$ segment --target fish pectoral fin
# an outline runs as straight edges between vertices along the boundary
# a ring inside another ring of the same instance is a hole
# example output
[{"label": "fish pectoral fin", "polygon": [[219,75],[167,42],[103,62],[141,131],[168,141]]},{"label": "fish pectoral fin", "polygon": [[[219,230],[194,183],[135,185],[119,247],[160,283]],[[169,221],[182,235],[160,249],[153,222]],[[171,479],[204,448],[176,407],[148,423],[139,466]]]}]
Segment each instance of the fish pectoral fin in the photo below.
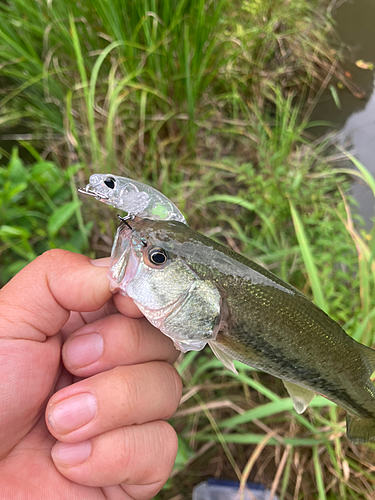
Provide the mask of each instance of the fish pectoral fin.
[{"label": "fish pectoral fin", "polygon": [[286,388],[292,400],[294,407],[295,411],[299,414],[303,413],[315,395],[313,391],[304,388],[300,386],[285,380],[283,380],[284,385]]},{"label": "fish pectoral fin", "polygon": [[346,418],[347,434],[347,438],[355,444],[359,444],[364,443],[375,440],[375,419],[367,418],[360,418],[349,415],[348,414]]},{"label": "fish pectoral fin", "polygon": [[222,362],[224,366],[236,374],[238,374],[233,362],[233,358],[229,355],[223,350],[221,348],[219,344],[213,340],[212,341],[208,341],[208,343],[216,357]]}]

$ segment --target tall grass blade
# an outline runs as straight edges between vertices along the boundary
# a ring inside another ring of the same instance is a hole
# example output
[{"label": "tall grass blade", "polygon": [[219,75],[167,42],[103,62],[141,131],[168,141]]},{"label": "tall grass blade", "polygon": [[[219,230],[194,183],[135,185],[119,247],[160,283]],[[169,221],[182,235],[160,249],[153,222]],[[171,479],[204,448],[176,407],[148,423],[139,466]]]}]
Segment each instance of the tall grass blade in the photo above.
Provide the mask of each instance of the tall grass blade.
[{"label": "tall grass blade", "polygon": [[108,45],[101,53],[97,59],[94,65],[91,73],[89,89],[89,97],[90,103],[95,103],[95,91],[99,73],[101,67],[104,61],[111,51],[123,44],[123,41],[115,41]]},{"label": "tall grass blade", "polygon": [[[358,270],[360,285],[360,294],[363,316],[369,318],[370,310],[372,306],[371,290],[371,282],[375,285],[375,263],[373,259],[373,255],[370,250],[365,240],[361,236],[355,228],[349,204],[342,190],[340,189],[346,212],[347,220],[342,220],[355,245],[358,256]],[[370,336],[371,340],[364,335],[363,336],[362,341],[367,345],[371,343],[372,335]]]},{"label": "tall grass blade", "polygon": [[81,79],[86,106],[87,118],[90,134],[91,143],[90,146],[93,164],[97,165],[99,161],[99,142],[97,136],[95,127],[94,104],[92,92],[90,92],[86,70],[80,42],[72,13],[69,14],[69,22],[71,34],[78,67]]},{"label": "tall grass blade", "polygon": [[270,231],[275,241],[278,242],[278,237],[276,233],[275,229],[272,223],[268,217],[261,212],[258,211],[255,204],[246,200],[239,196],[226,195],[216,194],[218,195],[213,195],[205,199],[205,204],[220,202],[238,205],[250,211],[256,212]]},{"label": "tall grass blade", "polygon": [[241,476],[240,470],[228,446],[224,436],[221,431],[216,421],[207,407],[201,398],[197,393],[194,397],[195,397],[202,408],[214,431],[218,440],[223,448],[224,451],[232,467],[236,474],[238,479],[240,480]]},{"label": "tall grass blade", "polygon": [[48,222],[48,230],[49,236],[53,238],[61,228],[73,215],[81,204],[80,200],[76,200],[68,203],[60,207],[53,213]]},{"label": "tall grass blade", "polygon": [[[294,407],[291,398],[285,398],[278,401],[265,404],[249,410],[241,415],[237,415],[233,417],[221,421],[219,425],[220,428],[234,428],[240,425],[251,422],[256,419],[260,419],[286,411],[293,411]],[[331,406],[333,403],[323,398],[315,398],[310,404],[311,407]]]},{"label": "tall grass blade", "polygon": [[374,196],[375,196],[375,180],[373,176],[365,166],[356,158],[351,154],[345,150],[345,154],[348,158],[355,166],[359,171],[361,174],[362,178],[366,184],[370,187]]},{"label": "tall grass blade", "polygon": [[310,246],[308,242],[302,222],[294,206],[293,202],[289,199],[291,213],[292,215],[294,226],[301,253],[308,275],[315,303],[319,307],[327,313],[329,312],[328,302],[325,299],[318,272],[315,264]]},{"label": "tall grass blade", "polygon": [[[247,434],[222,434],[222,439],[227,443],[234,443],[246,445],[259,444],[264,438],[264,434],[245,433]],[[283,444],[287,445],[291,445],[295,447],[306,447],[310,448],[319,445],[325,444],[326,440],[319,438],[305,438],[283,437],[282,440]],[[219,441],[218,437],[213,434],[195,434],[193,438],[197,441]],[[268,445],[279,446],[280,444],[280,439],[271,438]]]},{"label": "tall grass blade", "polygon": [[327,500],[327,499],[324,486],[324,481],[322,473],[322,471],[320,463],[318,450],[317,446],[313,446],[313,460],[315,472],[316,484],[318,491],[319,496],[319,500]]}]

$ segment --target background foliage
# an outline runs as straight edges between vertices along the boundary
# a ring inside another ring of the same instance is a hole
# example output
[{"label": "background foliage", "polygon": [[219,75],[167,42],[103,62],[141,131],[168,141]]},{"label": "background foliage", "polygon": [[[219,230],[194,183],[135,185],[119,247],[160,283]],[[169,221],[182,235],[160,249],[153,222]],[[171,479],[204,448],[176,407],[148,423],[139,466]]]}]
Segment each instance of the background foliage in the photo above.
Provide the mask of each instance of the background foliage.
[{"label": "background foliage", "polygon": [[[59,247],[96,256],[108,255],[116,225],[116,211],[94,201],[78,199],[76,186],[85,185],[91,172],[110,172],[135,178],[157,187],[183,210],[191,226],[252,258],[302,290],[360,341],[373,345],[375,306],[373,296],[375,280],[373,231],[367,233],[354,213],[354,203],[347,194],[351,175],[359,176],[374,189],[374,181],[359,163],[357,174],[333,164],[338,156],[330,138],[317,139],[309,116],[323,89],[345,87],[346,92],[358,90],[342,71],[331,22],[323,0],[173,0],[165,2],[154,0],[102,0],[86,1],[9,0],[0,4],[0,150],[3,157],[0,169],[0,243],[1,285],[45,249]],[[286,499],[370,499],[374,486],[373,470],[374,446],[355,447],[344,438],[343,412],[319,396],[304,415],[296,415],[280,381],[238,364],[239,375],[230,374],[208,351],[188,353],[177,365],[186,386],[182,403],[173,421],[179,433],[180,447],[175,471],[159,498],[190,498],[192,486],[208,476],[258,480]]]}]

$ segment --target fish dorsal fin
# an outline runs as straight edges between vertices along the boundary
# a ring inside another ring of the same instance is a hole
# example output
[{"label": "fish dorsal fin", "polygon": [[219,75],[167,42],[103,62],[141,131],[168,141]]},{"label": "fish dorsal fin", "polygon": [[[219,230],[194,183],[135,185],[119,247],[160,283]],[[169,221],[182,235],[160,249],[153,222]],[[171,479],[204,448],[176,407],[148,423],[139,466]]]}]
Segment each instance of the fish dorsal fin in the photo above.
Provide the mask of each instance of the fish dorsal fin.
[{"label": "fish dorsal fin", "polygon": [[286,388],[291,398],[296,412],[300,414],[304,412],[311,401],[314,397],[315,393],[310,390],[297,385],[288,381],[283,380],[284,385]]},{"label": "fish dorsal fin", "polygon": [[235,367],[233,362],[233,358],[229,355],[219,346],[217,342],[213,341],[208,341],[208,343],[216,357],[222,362],[224,366],[236,374],[238,373]]}]

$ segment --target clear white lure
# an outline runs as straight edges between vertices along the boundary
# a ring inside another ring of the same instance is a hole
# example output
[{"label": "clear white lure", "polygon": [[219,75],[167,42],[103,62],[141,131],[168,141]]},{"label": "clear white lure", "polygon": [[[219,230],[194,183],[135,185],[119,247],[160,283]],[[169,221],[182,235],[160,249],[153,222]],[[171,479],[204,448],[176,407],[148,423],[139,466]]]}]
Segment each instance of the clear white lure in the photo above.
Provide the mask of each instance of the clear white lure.
[{"label": "clear white lure", "polygon": [[94,174],[90,176],[89,181],[85,189],[79,187],[78,192],[93,196],[98,200],[106,204],[127,212],[130,219],[136,216],[155,220],[174,220],[187,224],[185,218],[176,206],[164,195],[157,190],[143,183],[127,178],[110,174]]}]

